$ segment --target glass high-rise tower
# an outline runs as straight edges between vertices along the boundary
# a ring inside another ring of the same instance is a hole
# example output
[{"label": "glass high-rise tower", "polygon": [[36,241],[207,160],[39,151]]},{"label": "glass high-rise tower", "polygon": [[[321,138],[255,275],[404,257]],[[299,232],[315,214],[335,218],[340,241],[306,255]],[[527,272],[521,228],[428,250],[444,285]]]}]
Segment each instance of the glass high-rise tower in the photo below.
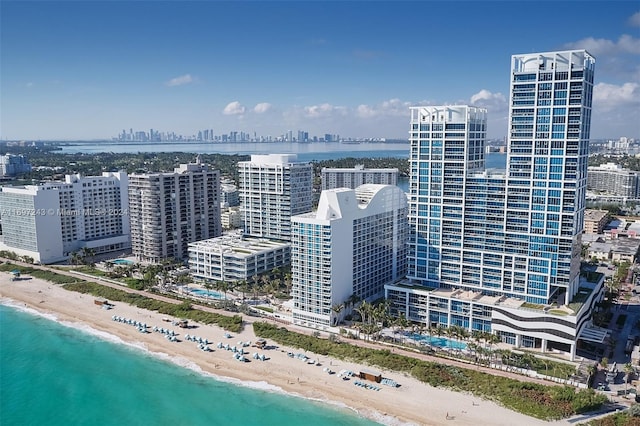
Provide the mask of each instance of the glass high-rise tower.
[{"label": "glass high-rise tower", "polygon": [[544,303],[556,298],[561,303],[567,303],[577,293],[580,263],[581,238],[584,216],[594,70],[595,60],[585,50],[513,55],[512,64],[509,119],[510,123],[507,164],[506,223],[505,251],[514,253],[514,261],[520,259],[527,262],[526,276],[513,270],[513,287],[535,301]]},{"label": "glass high-rise tower", "polygon": [[[411,230],[407,281],[399,285],[385,287],[394,310],[412,320],[434,325],[459,326],[472,330],[497,331],[504,341],[518,345],[545,348],[548,341],[555,341],[574,354],[576,339],[588,320],[589,305],[598,298],[597,288],[587,289],[580,278],[581,233],[583,229],[592,97],[595,60],[585,49],[516,55],[511,59],[507,169],[503,171],[485,170],[486,110],[469,106],[428,106],[411,108],[410,133],[410,182],[409,219]],[[553,307],[566,309],[565,320],[552,319],[547,313]],[[541,306],[537,315],[515,310],[526,304]],[[574,312],[567,306],[578,294],[581,301]]]}]

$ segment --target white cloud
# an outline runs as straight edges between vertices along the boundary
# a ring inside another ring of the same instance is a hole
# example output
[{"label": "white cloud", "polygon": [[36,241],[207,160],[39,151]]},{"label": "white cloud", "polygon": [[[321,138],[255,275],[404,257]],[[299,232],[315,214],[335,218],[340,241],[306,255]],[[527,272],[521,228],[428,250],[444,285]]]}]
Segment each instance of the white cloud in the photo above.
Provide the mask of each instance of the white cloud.
[{"label": "white cloud", "polygon": [[311,118],[331,117],[336,115],[343,116],[347,114],[347,108],[340,106],[335,106],[325,103],[320,105],[306,106],[303,108],[305,116]]},{"label": "white cloud", "polygon": [[609,111],[613,109],[623,108],[634,105],[640,105],[640,84],[636,83],[625,83],[621,85],[617,85],[605,83],[599,83],[594,86],[593,101],[594,109],[600,109],[604,111]]},{"label": "white cloud", "polygon": [[477,93],[471,96],[470,100],[470,104],[476,106],[482,107],[487,109],[489,113],[495,113],[507,110],[508,108],[508,103],[506,98],[501,92],[493,93],[486,89],[482,89]]},{"label": "white cloud", "polygon": [[617,54],[640,54],[640,39],[634,37],[629,35],[621,35],[618,41],[615,41],[607,39],[597,39],[590,37],[578,41],[565,44],[565,47],[569,49],[585,49],[597,58],[601,55],[604,56],[611,56]]},{"label": "white cloud", "polygon": [[195,79],[189,74],[184,74],[186,75],[179,76],[171,79],[165,82],[165,85],[171,87],[179,86],[189,84],[195,82]]},{"label": "white cloud", "polygon": [[239,101],[235,101],[230,103],[224,108],[223,113],[223,114],[228,115],[241,115],[245,113],[245,107],[241,105]]},{"label": "white cloud", "polygon": [[362,104],[357,106],[356,111],[355,111],[357,116],[364,118],[368,118],[373,117],[377,115],[377,111],[372,106]]},{"label": "white cloud", "polygon": [[384,101],[376,105],[368,105],[362,104],[356,107],[355,112],[356,116],[362,118],[366,118],[384,116],[408,116],[409,107],[413,105],[411,102],[402,101],[399,99],[396,98]]},{"label": "white cloud", "polygon": [[26,87],[28,88],[32,88],[34,85],[34,83],[32,82],[28,82],[27,84],[26,82]]},{"label": "white cloud", "polygon": [[637,12],[630,17],[628,21],[631,26],[640,27],[640,11],[638,12]]},{"label": "white cloud", "polygon": [[266,102],[255,104],[254,111],[255,112],[259,114],[265,113],[271,109],[272,107],[273,106],[269,103]]}]

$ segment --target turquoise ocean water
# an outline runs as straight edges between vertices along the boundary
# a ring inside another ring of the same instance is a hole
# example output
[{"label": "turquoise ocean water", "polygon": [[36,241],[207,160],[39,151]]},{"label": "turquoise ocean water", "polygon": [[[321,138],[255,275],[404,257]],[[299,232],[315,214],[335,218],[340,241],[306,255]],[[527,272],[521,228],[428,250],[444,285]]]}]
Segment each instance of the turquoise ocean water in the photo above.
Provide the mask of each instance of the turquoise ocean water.
[{"label": "turquoise ocean water", "polygon": [[329,425],[369,426],[378,424],[359,417],[351,410],[265,390],[242,386],[222,381],[131,346],[119,343],[116,338],[60,324],[51,318],[19,310],[8,305],[0,305],[0,426],[43,426],[98,425],[102,426],[155,425],[189,426],[212,425]]}]

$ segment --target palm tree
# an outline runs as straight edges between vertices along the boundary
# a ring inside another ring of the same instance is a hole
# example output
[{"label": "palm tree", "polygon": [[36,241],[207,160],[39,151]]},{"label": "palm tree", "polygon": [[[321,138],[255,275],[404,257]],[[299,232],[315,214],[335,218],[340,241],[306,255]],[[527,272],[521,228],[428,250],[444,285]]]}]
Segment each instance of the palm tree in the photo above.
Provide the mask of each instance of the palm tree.
[{"label": "palm tree", "polygon": [[282,270],[278,267],[276,267],[271,270],[271,275],[273,279],[277,280],[278,285],[278,289],[281,283],[283,278],[283,274]]},{"label": "palm tree", "polygon": [[252,288],[254,296],[254,300],[257,299],[257,292],[258,286],[260,282],[260,277],[256,274],[257,275],[253,275],[252,278],[253,283]]},{"label": "palm tree", "polygon": [[370,330],[371,320],[373,309],[372,305],[365,300],[359,305],[353,309],[360,314],[361,318],[362,327],[368,337],[368,335]]},{"label": "palm tree", "polygon": [[291,296],[292,286],[293,285],[292,276],[291,272],[287,272],[284,277],[284,282],[287,294],[290,296]]},{"label": "palm tree", "polygon": [[[393,325],[397,327],[402,329],[406,328],[409,324],[409,322],[405,316],[404,313],[400,313],[398,317],[394,320]],[[395,329],[393,333],[394,335],[394,340],[397,333],[397,329]]]},{"label": "palm tree", "polygon": [[80,254],[77,252],[72,252],[70,258],[70,263],[73,265],[78,265],[80,262]]},{"label": "palm tree", "polygon": [[351,294],[347,299],[345,303],[345,307],[348,312],[349,310],[349,313],[354,310],[354,306],[360,301],[360,297],[359,296],[355,294]]},{"label": "palm tree", "polygon": [[[236,287],[242,294],[242,298],[243,304],[245,299],[245,294],[248,290],[248,284],[246,280],[242,280],[237,282]],[[225,293],[225,299],[226,297],[226,291]]]},{"label": "palm tree", "polygon": [[595,364],[590,364],[587,368],[588,377],[587,380],[587,384],[590,385],[592,381],[592,379],[597,372],[597,365]]},{"label": "palm tree", "polygon": [[93,257],[95,255],[95,251],[93,248],[83,247],[80,252],[80,254],[81,262],[85,264],[93,267],[94,266]]},{"label": "palm tree", "polygon": [[628,363],[624,365],[624,372],[626,373],[625,380],[625,396],[626,396],[628,388],[628,384],[631,378],[634,371],[634,366],[630,363]]},{"label": "palm tree", "polygon": [[332,312],[336,315],[334,318],[334,326],[340,323],[340,313],[343,311],[344,307],[344,303],[338,303],[340,304],[336,304],[331,307]]},{"label": "palm tree", "polygon": [[214,284],[208,281],[204,283],[205,290],[206,288],[207,290],[207,298],[211,297],[210,296],[210,290],[214,289]]}]

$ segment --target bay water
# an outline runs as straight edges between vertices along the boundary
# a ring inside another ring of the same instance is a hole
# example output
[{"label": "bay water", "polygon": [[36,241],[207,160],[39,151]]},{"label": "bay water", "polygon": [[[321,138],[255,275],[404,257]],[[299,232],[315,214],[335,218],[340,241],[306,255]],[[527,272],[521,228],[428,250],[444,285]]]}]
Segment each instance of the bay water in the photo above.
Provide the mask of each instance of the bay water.
[{"label": "bay water", "polygon": [[302,424],[312,426],[338,425],[353,426],[368,426],[379,424],[363,418],[350,409],[284,394],[264,384],[256,383],[249,387],[214,378],[190,366],[186,361],[172,360],[165,355],[146,352],[141,348],[126,344],[115,337],[87,328],[73,327],[57,322],[54,317],[39,314],[5,303],[0,305],[0,424],[4,426],[59,426],[82,425],[120,426],[179,425],[191,426],[208,425],[285,425]]},{"label": "bay water", "polygon": [[[78,141],[74,142],[61,143],[59,153],[84,153],[88,154],[103,152],[126,153],[171,152],[191,152],[195,154],[234,154],[243,155],[276,153],[281,154],[296,154],[299,161],[319,161],[346,158],[409,158],[410,147],[409,143],[369,142],[353,143],[331,142],[315,142],[305,143],[283,142],[226,142],[222,143],[186,142],[160,142],[156,143],[144,142],[88,141]],[[487,168],[505,168],[506,154],[500,153],[490,153],[485,155]]]}]

